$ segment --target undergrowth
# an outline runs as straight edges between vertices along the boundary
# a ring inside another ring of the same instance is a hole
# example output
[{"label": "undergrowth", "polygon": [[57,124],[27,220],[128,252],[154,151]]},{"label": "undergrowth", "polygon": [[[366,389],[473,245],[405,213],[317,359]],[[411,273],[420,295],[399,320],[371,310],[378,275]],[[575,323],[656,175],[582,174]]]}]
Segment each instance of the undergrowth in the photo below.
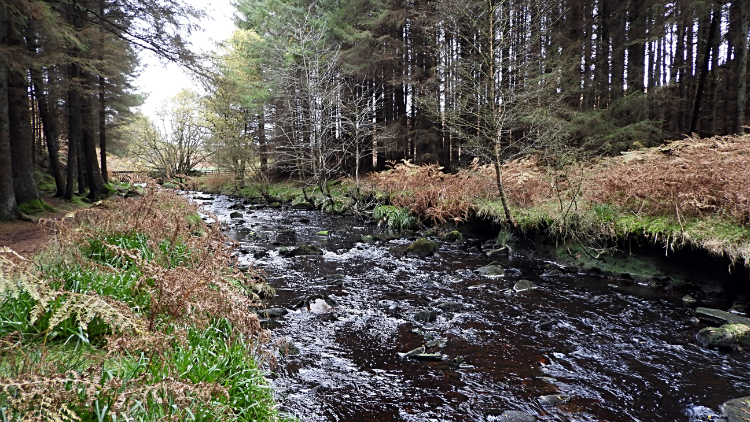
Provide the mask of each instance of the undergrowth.
[{"label": "undergrowth", "polygon": [[273,293],[258,270],[242,272],[227,264],[236,262],[231,256],[232,243],[222,235],[219,228],[206,225],[197,217],[196,207],[172,192],[149,188],[143,198],[105,202],[96,207],[69,213],[65,219],[44,222],[55,234],[55,243],[31,261],[4,247],[0,254],[0,416],[4,420],[60,421],[177,420],[225,421],[281,420],[261,367],[274,357],[261,349],[268,336],[248,307],[257,303],[261,296]]}]

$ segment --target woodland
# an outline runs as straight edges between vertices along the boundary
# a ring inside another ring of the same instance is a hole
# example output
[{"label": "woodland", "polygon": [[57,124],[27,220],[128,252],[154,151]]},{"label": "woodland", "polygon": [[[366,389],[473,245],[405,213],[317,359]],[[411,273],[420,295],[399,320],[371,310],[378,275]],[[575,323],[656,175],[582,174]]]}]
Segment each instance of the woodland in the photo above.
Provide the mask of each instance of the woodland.
[{"label": "woodland", "polygon": [[[40,205],[36,170],[53,176],[57,196],[95,201],[107,193],[109,152],[139,156],[151,171],[168,177],[191,173],[199,163],[207,161],[233,172],[241,182],[248,175],[288,174],[321,188],[335,177],[360,175],[406,159],[415,164],[439,164],[447,173],[478,163],[494,166],[498,195],[505,202],[502,169],[509,162],[531,156],[555,168],[599,156],[614,155],[694,134],[700,137],[745,133],[747,121],[749,1],[517,1],[513,0],[392,2],[379,0],[317,1],[240,0],[236,2],[236,32],[207,57],[194,56],[185,40],[203,12],[176,1],[4,1],[0,4],[0,217],[5,220],[19,218],[18,205]],[[134,112],[140,96],[132,87],[139,48],[192,69],[209,94],[181,93],[154,119]]]}]

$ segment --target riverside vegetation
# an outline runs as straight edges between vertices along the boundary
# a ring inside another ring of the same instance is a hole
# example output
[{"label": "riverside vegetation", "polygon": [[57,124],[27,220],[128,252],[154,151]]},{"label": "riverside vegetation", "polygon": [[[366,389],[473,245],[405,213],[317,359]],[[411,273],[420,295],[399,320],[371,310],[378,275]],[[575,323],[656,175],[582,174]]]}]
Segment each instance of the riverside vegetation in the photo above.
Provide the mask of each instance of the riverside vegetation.
[{"label": "riverside vegetation", "polygon": [[215,176],[191,180],[192,187],[207,191],[246,196],[263,196],[269,201],[296,204],[312,200],[321,208],[336,212],[356,211],[383,222],[389,229],[401,230],[434,225],[450,232],[452,225],[476,219],[490,220],[502,228],[498,241],[503,244],[515,238],[540,233],[555,242],[557,256],[580,266],[607,267],[606,257],[623,248],[624,241],[664,248],[667,254],[683,248],[702,250],[714,256],[726,257],[731,263],[746,267],[750,265],[750,187],[746,182],[747,157],[750,153],[750,138],[729,136],[704,139],[691,138],[576,165],[556,167],[533,157],[508,163],[503,168],[504,183],[513,218],[508,221],[497,196],[492,166],[475,165],[448,175],[435,165],[416,166],[408,162],[396,164],[386,171],[372,174],[367,178],[360,193],[346,182],[333,185],[326,194],[310,195],[293,183],[260,184],[238,189],[230,176]]},{"label": "riverside vegetation", "polygon": [[261,272],[250,268],[243,272],[230,265],[233,243],[222,235],[219,227],[202,222],[195,205],[165,189],[147,188],[143,197],[97,203],[91,208],[71,212],[62,220],[41,220],[55,234],[52,243],[41,253],[29,259],[5,247],[0,254],[0,340],[0,416],[3,420],[110,421],[133,420],[200,420],[273,421],[282,419],[264,375],[274,356],[264,350],[268,336],[248,307],[273,292]]}]

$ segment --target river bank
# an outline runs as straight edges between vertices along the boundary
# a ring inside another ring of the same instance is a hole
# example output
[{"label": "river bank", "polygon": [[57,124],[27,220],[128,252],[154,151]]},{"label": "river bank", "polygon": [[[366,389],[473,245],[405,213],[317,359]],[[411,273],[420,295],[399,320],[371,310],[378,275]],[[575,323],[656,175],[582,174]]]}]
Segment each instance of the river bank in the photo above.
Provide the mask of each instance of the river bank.
[{"label": "river bank", "polygon": [[[497,233],[477,224],[460,226],[462,237],[434,228],[396,232],[351,216],[338,216],[257,199],[199,195],[195,198],[224,224],[226,234],[240,242],[236,252],[240,262],[265,271],[277,294],[258,311],[278,347],[279,368],[273,382],[285,410],[307,421],[348,420],[471,420],[612,421],[703,420],[717,417],[721,403],[748,394],[744,354],[707,349],[696,340],[696,333],[705,325],[696,323],[692,308],[684,305],[679,294],[657,291],[621,277],[581,272],[524,254],[520,248],[487,256],[488,251],[498,249]],[[409,254],[407,247],[420,238],[435,243],[437,251]]]}]

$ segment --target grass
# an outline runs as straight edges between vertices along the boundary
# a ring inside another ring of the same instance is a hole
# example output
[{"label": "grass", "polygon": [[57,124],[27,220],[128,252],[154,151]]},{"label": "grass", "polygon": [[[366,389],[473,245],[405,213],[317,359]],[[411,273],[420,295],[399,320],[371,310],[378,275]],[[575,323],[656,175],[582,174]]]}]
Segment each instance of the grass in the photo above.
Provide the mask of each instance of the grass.
[{"label": "grass", "polygon": [[268,337],[247,307],[261,296],[272,294],[261,273],[251,269],[244,274],[229,267],[231,247],[218,229],[204,225],[192,204],[172,193],[150,190],[139,200],[123,200],[72,213],[66,223],[58,223],[57,242],[31,262],[4,249],[0,254],[0,419],[7,420],[115,421],[122,420],[276,421],[286,419],[280,414],[265,376],[269,360],[274,358],[261,348]]}]

